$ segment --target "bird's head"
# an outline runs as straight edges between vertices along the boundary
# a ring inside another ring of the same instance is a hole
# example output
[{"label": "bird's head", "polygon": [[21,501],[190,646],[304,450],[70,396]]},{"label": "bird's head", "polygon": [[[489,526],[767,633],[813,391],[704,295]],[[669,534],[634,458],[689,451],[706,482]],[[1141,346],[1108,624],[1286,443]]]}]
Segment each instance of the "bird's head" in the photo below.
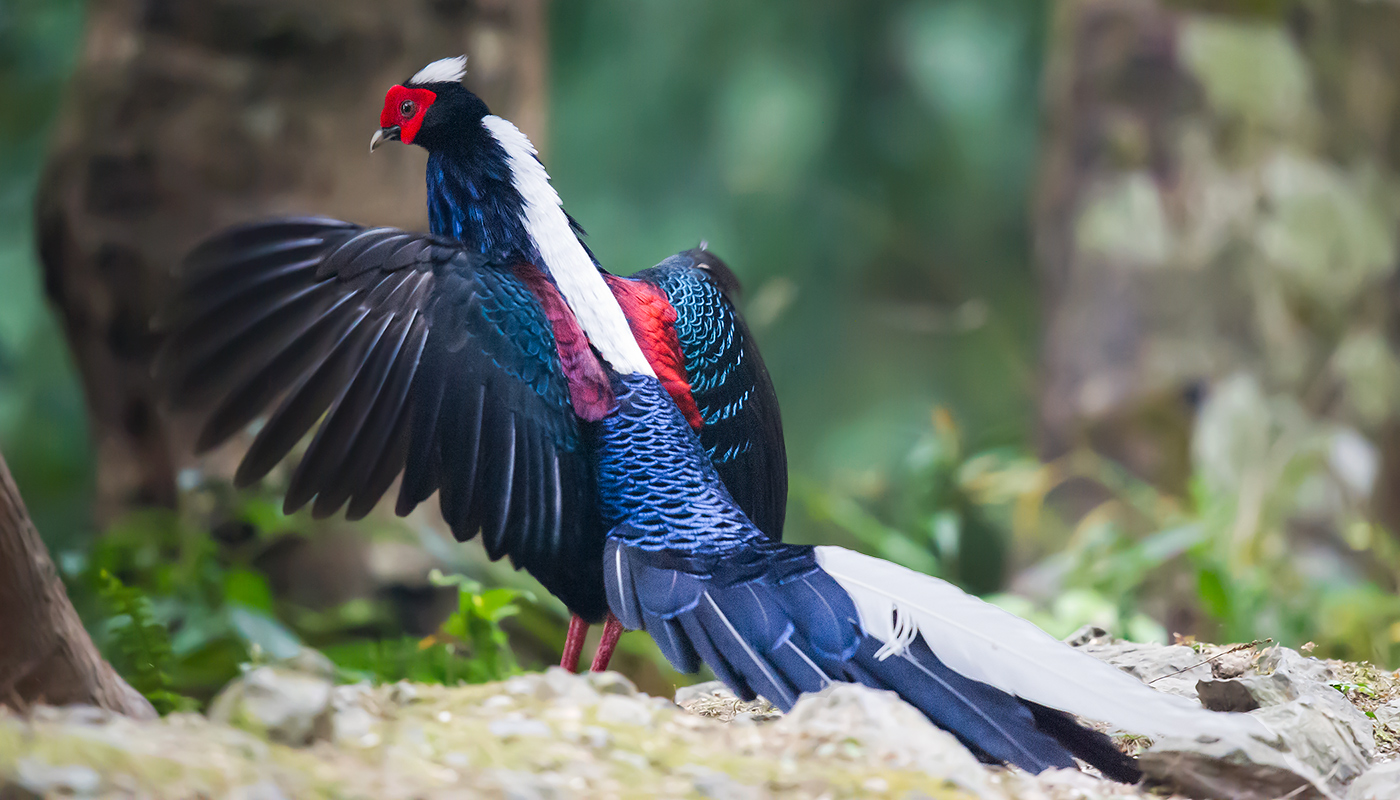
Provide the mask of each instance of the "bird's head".
[{"label": "bird's head", "polygon": [[381,128],[371,137],[371,152],[384,142],[395,140],[418,145],[430,150],[440,149],[455,139],[454,132],[466,131],[469,125],[477,125],[490,112],[484,102],[461,85],[466,68],[466,55],[435,61],[420,70],[404,83],[391,87],[387,92],[381,115]]}]

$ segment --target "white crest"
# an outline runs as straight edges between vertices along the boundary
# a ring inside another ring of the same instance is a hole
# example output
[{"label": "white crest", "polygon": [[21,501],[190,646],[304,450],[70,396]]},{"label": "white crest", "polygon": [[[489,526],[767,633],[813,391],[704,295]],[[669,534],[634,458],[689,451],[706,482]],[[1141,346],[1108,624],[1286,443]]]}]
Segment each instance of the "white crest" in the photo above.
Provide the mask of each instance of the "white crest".
[{"label": "white crest", "polygon": [[418,85],[432,83],[456,83],[461,81],[466,74],[467,59],[465,55],[445,58],[432,62],[417,72],[407,83]]}]

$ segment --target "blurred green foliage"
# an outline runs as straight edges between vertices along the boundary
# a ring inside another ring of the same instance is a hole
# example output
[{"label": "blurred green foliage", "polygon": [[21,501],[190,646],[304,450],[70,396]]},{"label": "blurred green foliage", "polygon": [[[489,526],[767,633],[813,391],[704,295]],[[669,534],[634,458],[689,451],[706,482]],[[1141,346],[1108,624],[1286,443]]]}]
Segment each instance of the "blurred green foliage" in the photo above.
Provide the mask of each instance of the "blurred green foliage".
[{"label": "blurred green foliage", "polygon": [[35,520],[51,545],[74,546],[91,536],[90,505],[92,461],[82,394],[58,325],[44,299],[33,239],[33,199],[48,136],[75,58],[84,7],[82,0],[8,0],[0,5],[0,287],[0,420],[0,445]]},{"label": "blurred green foliage", "polygon": [[480,583],[458,575],[447,575],[435,570],[431,578],[435,585],[457,587],[458,606],[442,624],[437,633],[423,639],[408,637],[386,640],[359,639],[321,648],[343,670],[355,678],[365,680],[405,680],[450,684],[458,682],[479,683],[497,680],[519,673],[520,669],[501,623],[520,614],[522,601],[533,602],[533,595],[516,589],[500,587],[485,590]]},{"label": "blurred green foliage", "polygon": [[[103,619],[93,635],[101,651],[162,713],[206,701],[248,662],[291,660],[309,643],[330,657],[343,681],[411,679],[422,682],[487,682],[520,671],[501,624],[521,612],[521,602],[533,602],[533,596],[514,588],[483,588],[480,583],[458,576],[433,575],[434,585],[456,589],[457,606],[434,634],[425,638],[403,635],[380,603],[356,599],[326,611],[311,611],[275,598],[267,577],[255,567],[256,556],[288,529],[315,534],[324,527],[304,514],[281,516],[268,493],[256,491],[209,515],[151,510],[130,514],[99,537],[84,551],[68,551],[61,562],[74,601],[87,619]],[[257,539],[230,543],[209,535],[211,529],[231,524],[256,531]],[[210,506],[202,489],[186,496],[190,510]],[[215,526],[211,520],[226,516],[230,521]]]},{"label": "blurred green foliage", "polygon": [[[1188,497],[1167,495],[1092,452],[1077,451],[1047,464],[1014,447],[964,453],[952,418],[940,408],[926,432],[915,440],[886,490],[855,497],[836,487],[803,487],[802,496],[814,515],[847,530],[870,552],[969,586],[979,579],[965,573],[967,536],[1010,542],[1022,560],[1015,594],[988,594],[987,598],[1063,638],[1086,622],[1137,641],[1165,641],[1169,631],[1191,630],[1200,641],[1245,642],[1270,638],[1292,647],[1314,642],[1318,656],[1391,664],[1400,662],[1400,599],[1392,589],[1400,575],[1400,545],[1392,534],[1367,519],[1364,504],[1349,496],[1337,459],[1347,445],[1346,433],[1289,424],[1289,398],[1266,398],[1246,381],[1226,382],[1204,408],[1197,427],[1193,483]],[[1346,529],[1345,553],[1308,540],[1308,525],[1339,523]],[[1056,496],[1088,490],[1097,501],[1071,526]]]}]

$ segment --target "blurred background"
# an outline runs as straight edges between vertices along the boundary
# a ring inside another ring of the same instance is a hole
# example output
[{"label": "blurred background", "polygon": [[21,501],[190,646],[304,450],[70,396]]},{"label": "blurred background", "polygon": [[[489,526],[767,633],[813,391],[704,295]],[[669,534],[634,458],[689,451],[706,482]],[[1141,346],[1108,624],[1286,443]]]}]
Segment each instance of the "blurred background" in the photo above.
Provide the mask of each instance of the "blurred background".
[{"label": "blurred background", "polygon": [[[1400,666],[1400,360],[1400,5],[1364,0],[871,0],[862,3],[716,0],[413,0],[393,5],[367,0],[5,0],[0,18],[0,445],[86,624],[115,666],[166,708],[201,703],[248,662],[320,648],[349,679],[483,680],[553,662],[564,637],[565,611],[527,578],[444,536],[434,504],[401,521],[386,509],[357,525],[280,514],[280,471],[254,492],[234,493],[227,484],[240,444],[194,460],[188,422],[163,415],[147,376],[157,340],[149,327],[183,251],[224,224],[282,212],[313,212],[368,223],[426,228],[421,151],[396,146],[365,156],[386,88],[437,57],[469,53],[468,86],[534,137],[559,191],[605,268],[628,274],[703,240],[732,266],[782,404],[792,479],[787,539],[852,546],[956,582],[1063,635],[1088,622],[1137,640],[1316,642],[1320,654]],[[657,693],[696,678],[673,675],[644,636],[625,636],[618,667]]]}]

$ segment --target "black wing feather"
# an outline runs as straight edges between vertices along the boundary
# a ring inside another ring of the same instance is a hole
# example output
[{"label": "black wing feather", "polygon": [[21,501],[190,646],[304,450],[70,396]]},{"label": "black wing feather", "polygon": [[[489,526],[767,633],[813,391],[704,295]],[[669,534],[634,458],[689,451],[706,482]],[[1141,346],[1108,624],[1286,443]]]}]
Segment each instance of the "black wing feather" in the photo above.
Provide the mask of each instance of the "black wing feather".
[{"label": "black wing feather", "polygon": [[376,327],[367,313],[361,313],[338,339],[323,361],[313,370],[308,372],[269,418],[254,440],[235,473],[235,484],[241,487],[250,485],[263,477],[287,455],[340,395],[355,373],[355,369],[365,353],[377,338]]},{"label": "black wing feather", "polygon": [[[388,419],[375,419],[375,410],[393,403],[400,390],[392,384],[392,376],[404,355],[402,351],[410,331],[412,318],[391,318],[385,332],[356,377],[347,393],[318,432],[319,443],[325,455],[315,448],[309,449],[299,465],[298,472],[316,467],[321,473],[308,479],[310,485],[323,487],[316,493],[312,516],[322,519],[338,511],[353,493],[356,483],[354,476],[361,466],[373,467],[372,459],[378,456],[378,444],[388,433],[396,414],[387,409],[381,414]],[[401,374],[399,380],[407,382]]]},{"label": "black wing feather", "polygon": [[390,468],[405,463],[410,427],[407,409],[413,374],[419,366],[428,330],[421,316],[414,315],[403,347],[386,382],[386,391],[382,393],[373,410],[373,416],[362,428],[351,456],[347,460],[347,468],[354,470],[341,477],[350,500],[347,519],[361,519],[388,489],[398,471]]},{"label": "black wing feather", "polygon": [[446,391],[444,371],[437,363],[431,350],[425,348],[423,355],[423,368],[416,373],[413,391],[415,401],[409,407],[410,447],[395,511],[398,515],[405,516],[437,490],[442,480],[440,448],[435,445]]},{"label": "black wing feather", "polygon": [[365,351],[360,357],[346,361],[344,373],[347,379],[333,383],[327,382],[322,391],[322,397],[335,393],[334,400],[324,421],[317,429],[289,483],[284,501],[285,510],[288,514],[310,502],[322,490],[329,487],[329,482],[344,459],[349,439],[354,433],[355,415],[369,393],[377,389],[378,379],[375,375],[387,372],[388,362],[382,347],[389,329],[396,320],[391,316],[384,316],[368,329],[371,333],[361,336],[357,349]]},{"label": "black wing feather", "polygon": [[[287,385],[296,381],[298,377],[317,367],[325,360],[331,342],[340,338],[353,320],[353,316],[332,313],[312,320],[292,336],[292,343],[267,359],[237,390],[229,391],[211,414],[196,443],[195,452],[205,452],[243,429],[265,409]],[[217,379],[213,376],[196,379],[211,383]]]},{"label": "black wing feather", "polygon": [[235,473],[239,486],[258,481],[315,428],[305,455],[293,473],[285,503],[288,512],[310,503],[318,517],[346,508],[350,518],[364,517],[403,473],[396,510],[403,515],[438,491],[445,519],[461,541],[481,533],[491,558],[508,555],[583,617],[598,621],[606,610],[600,569],[603,532],[580,423],[573,412],[549,321],[524,283],[511,270],[489,263],[450,240],[388,228],[368,229],[333,220],[292,218],[232,229],[199,246],[187,259],[182,287],[162,324],[168,336],[157,361],[157,375],[174,405],[205,414],[198,449],[217,447],[261,415],[269,415]]}]

